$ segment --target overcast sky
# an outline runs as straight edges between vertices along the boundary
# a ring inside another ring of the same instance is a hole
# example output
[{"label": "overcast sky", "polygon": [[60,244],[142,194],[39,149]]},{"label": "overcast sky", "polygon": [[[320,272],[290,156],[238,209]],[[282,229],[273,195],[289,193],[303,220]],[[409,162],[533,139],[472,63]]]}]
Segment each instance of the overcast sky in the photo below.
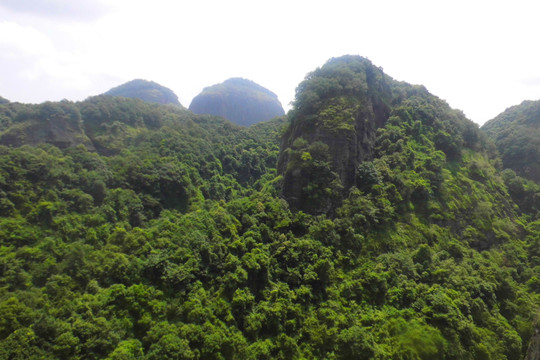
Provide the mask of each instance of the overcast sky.
[{"label": "overcast sky", "polygon": [[295,88],[307,73],[324,64],[329,58],[351,53],[365,56],[396,80],[425,85],[428,90],[464,112],[471,120],[481,124],[513,105],[529,100],[540,100],[540,49],[538,45],[540,2],[516,0],[500,1],[457,0],[451,1],[355,0],[310,1],[294,0],[198,0],[188,1],[158,0],[0,0],[0,95],[12,101],[38,103],[49,100],[81,100],[136,78],[155,81],[173,90],[185,107],[203,88],[237,76],[252,80],[276,93],[286,109],[294,98]]}]

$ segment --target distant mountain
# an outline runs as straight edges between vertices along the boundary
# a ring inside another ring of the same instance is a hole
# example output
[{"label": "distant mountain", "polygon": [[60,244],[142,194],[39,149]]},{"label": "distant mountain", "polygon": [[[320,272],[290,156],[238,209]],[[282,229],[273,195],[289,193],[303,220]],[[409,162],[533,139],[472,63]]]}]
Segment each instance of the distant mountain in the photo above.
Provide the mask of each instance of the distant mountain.
[{"label": "distant mountain", "polygon": [[233,122],[240,125],[247,126],[279,116],[284,115],[284,111],[282,106],[278,99],[276,94],[250,80],[239,78],[232,78],[221,83],[206,88],[198,95],[193,99],[189,108],[193,112],[199,114],[208,114],[224,117]]},{"label": "distant mountain", "polygon": [[10,102],[10,101],[0,96],[0,104],[6,104]]},{"label": "distant mountain", "polygon": [[518,105],[509,108],[499,115],[485,124],[482,129],[488,136],[494,140],[501,155],[504,167],[514,170],[519,175],[540,183],[540,100],[536,101],[525,101]]},{"label": "distant mountain", "polygon": [[126,97],[129,98],[135,98],[152,103],[181,105],[176,94],[171,90],[161,85],[151,81],[136,79],[111,89],[105,93],[105,95]]}]

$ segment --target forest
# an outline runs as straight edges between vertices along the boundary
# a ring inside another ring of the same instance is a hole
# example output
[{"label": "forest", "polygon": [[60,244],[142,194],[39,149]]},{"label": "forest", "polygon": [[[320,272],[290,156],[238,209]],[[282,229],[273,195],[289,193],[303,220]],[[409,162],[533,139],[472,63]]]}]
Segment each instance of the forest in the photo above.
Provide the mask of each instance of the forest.
[{"label": "forest", "polygon": [[0,359],[461,359],[521,360],[530,355],[540,308],[540,183],[522,171],[510,168],[496,138],[422,87],[396,81],[361,56],[334,58],[308,75],[298,87],[293,108],[288,114],[244,128],[217,116],[197,115],[182,107],[103,95],[76,102],[65,101],[35,105],[3,102],[0,108]]}]

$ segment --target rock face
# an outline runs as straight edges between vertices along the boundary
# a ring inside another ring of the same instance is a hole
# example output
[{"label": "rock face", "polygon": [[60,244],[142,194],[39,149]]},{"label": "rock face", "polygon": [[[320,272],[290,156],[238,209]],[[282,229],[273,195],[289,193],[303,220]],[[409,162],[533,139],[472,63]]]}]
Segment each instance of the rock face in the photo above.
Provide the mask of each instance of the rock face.
[{"label": "rock face", "polygon": [[535,326],[535,332],[532,338],[526,355],[525,360],[540,360],[540,323]]},{"label": "rock face", "polygon": [[519,175],[534,181],[540,184],[540,158],[538,155],[540,152],[540,100],[538,101],[525,101],[519,105],[515,106],[509,108],[499,115],[485,124],[482,129],[489,137],[493,139],[501,155],[504,167],[512,169]]},{"label": "rock face", "polygon": [[[353,187],[363,189],[380,181],[373,172],[372,163],[380,154],[391,154],[403,150],[401,125],[406,126],[417,143],[429,144],[444,163],[445,159],[454,160],[460,157],[462,147],[473,147],[478,141],[478,130],[476,125],[466,118],[461,112],[451,109],[448,104],[430,93],[423,87],[395,81],[368,60],[359,56],[345,56],[329,60],[324,66],[309,74],[297,89],[294,107],[289,113],[290,125],[283,135],[278,163],[278,172],[282,177],[282,194],[292,208],[315,214],[325,213],[331,215]],[[427,198],[428,194],[422,186],[415,186],[411,193],[414,198]]]},{"label": "rock face", "polygon": [[247,126],[279,116],[284,115],[284,111],[277,97],[274,93],[252,81],[241,78],[231,78],[220,84],[217,84],[206,88],[192,100],[189,109],[195,113],[200,114],[207,114],[224,117],[229,120],[239,125]]},{"label": "rock face", "polygon": [[[342,191],[356,184],[356,170],[361,162],[373,158],[373,147],[377,129],[384,125],[390,114],[390,104],[392,100],[392,85],[395,81],[386,75],[368,60],[358,56],[346,56],[328,61],[324,66],[310,74],[298,87],[294,110],[290,112],[291,124],[282,139],[281,151],[278,166],[278,172],[283,175],[283,195],[292,207],[312,212],[327,212],[339,198]],[[324,182],[334,184],[323,197],[327,199],[324,203],[312,198],[316,185],[324,186]],[[310,191],[304,191],[311,184]]]},{"label": "rock face", "polygon": [[171,90],[152,81],[136,79],[111,89],[105,93],[105,95],[126,97],[129,98],[136,98],[148,102],[163,104],[168,104],[181,105],[176,94]]}]

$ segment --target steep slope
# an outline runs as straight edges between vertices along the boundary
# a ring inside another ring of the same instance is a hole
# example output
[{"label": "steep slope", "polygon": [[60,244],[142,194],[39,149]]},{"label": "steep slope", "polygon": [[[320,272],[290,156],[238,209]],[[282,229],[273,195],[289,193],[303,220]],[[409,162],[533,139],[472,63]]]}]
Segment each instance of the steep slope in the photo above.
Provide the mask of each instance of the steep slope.
[{"label": "steep slope", "polygon": [[[478,137],[476,127],[459,112],[453,110],[444,102],[432,95],[424,88],[395,81],[366,59],[358,56],[345,56],[330,60],[321,68],[308,75],[297,89],[295,107],[290,115],[291,124],[284,135],[278,167],[279,173],[283,174],[283,194],[292,207],[315,213],[326,213],[336,207],[352,186],[363,187],[365,180],[361,163],[374,159],[377,148],[390,148],[396,151],[402,149],[404,143],[397,142],[402,134],[401,124],[406,123],[419,135],[424,128],[427,133],[418,142],[430,144],[451,160],[460,156],[462,146],[473,147]],[[387,125],[388,129],[383,133],[377,131]],[[380,137],[387,132],[386,138]]]},{"label": "steep slope", "polygon": [[140,99],[147,102],[163,104],[172,104],[181,106],[177,96],[173,91],[165,87],[154,82],[140,79],[135,79],[111,89],[104,94],[106,95]]},{"label": "steep slope", "polygon": [[206,88],[192,100],[189,109],[198,114],[209,114],[224,117],[238,125],[247,126],[279,116],[283,115],[284,111],[277,97],[274,93],[250,80],[239,78],[232,78],[221,83]]},{"label": "steep slope", "polygon": [[525,101],[519,105],[511,107],[493,119],[487,122],[483,125],[482,129],[490,138],[494,140],[502,158],[504,167],[514,170],[518,175],[533,180],[540,185],[540,100],[536,101]]},{"label": "steep slope", "polygon": [[0,96],[0,104],[5,104],[10,102],[9,100],[4,98]]}]

